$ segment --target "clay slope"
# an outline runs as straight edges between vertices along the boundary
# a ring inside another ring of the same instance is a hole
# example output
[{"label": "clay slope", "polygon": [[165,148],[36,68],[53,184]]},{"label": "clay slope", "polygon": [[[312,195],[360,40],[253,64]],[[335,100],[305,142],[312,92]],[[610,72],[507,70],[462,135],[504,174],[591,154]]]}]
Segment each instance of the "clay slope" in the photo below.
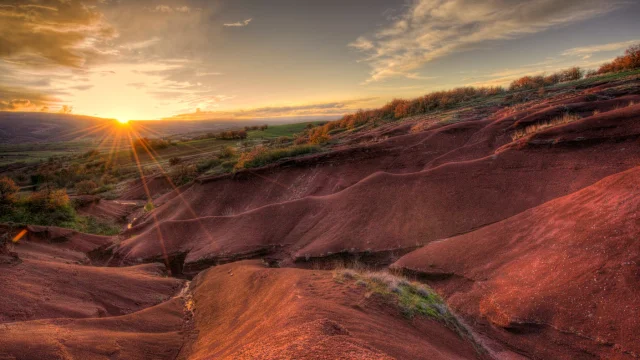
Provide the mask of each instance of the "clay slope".
[{"label": "clay slope", "polygon": [[257,261],[247,261],[216,267],[200,274],[192,283],[197,338],[187,346],[189,359],[395,359],[473,359],[479,356],[472,345],[438,322],[422,317],[409,320],[401,316],[398,309],[377,295],[365,297],[365,288],[356,285],[338,284],[332,278],[331,272],[294,269],[278,269],[266,268]]},{"label": "clay slope", "polygon": [[175,299],[129,315],[103,318],[40,320],[3,324],[2,336],[0,336],[0,359],[40,360],[45,359],[78,359],[99,360],[122,359],[142,360],[149,359],[175,359],[182,345],[183,305],[181,299]]},{"label": "clay slope", "polygon": [[[115,251],[115,262],[132,263],[145,259],[184,258],[187,269],[193,272],[211,264],[250,256],[279,253],[282,259],[298,260],[341,252],[347,253],[407,251],[431,241],[467,232],[504,219],[558,197],[566,195],[590,185],[607,176],[633,167],[640,159],[640,148],[636,145],[640,133],[639,104],[590,117],[538,133],[498,148],[492,155],[473,160],[445,164],[418,172],[402,174],[375,173],[342,191],[324,196],[308,196],[301,199],[267,205],[237,215],[203,217],[187,220],[169,220],[163,217],[162,209],[143,226],[133,229],[127,236],[135,235],[121,243]],[[262,190],[248,187],[244,192],[260,198]]]},{"label": "clay slope", "polygon": [[[160,264],[148,264],[131,267],[111,268],[92,265],[94,254],[114,239],[57,228],[29,226],[25,235],[17,242],[0,251],[0,325],[2,329],[0,339],[0,359],[111,359],[115,358],[138,359],[174,359],[180,348],[184,313],[182,299],[173,297],[179,294],[185,281],[164,276],[164,266]],[[13,229],[7,226],[0,226],[0,236],[13,239],[21,229]]]},{"label": "clay slope", "polygon": [[636,340],[640,329],[640,243],[638,239],[640,228],[640,166],[611,176],[578,192],[549,202],[500,222],[467,234],[434,242],[401,258],[394,266],[428,276],[454,309],[476,323],[488,336],[500,339],[529,357],[551,359],[604,358],[611,359],[637,358],[640,354],[640,343]]}]

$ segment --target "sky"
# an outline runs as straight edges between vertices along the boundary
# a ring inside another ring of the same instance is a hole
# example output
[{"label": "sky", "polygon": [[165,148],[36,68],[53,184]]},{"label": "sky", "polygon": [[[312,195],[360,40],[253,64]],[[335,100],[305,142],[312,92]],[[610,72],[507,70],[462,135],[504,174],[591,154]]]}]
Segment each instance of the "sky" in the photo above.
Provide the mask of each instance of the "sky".
[{"label": "sky", "polygon": [[523,75],[546,73],[575,65],[590,69],[622,53],[631,44],[640,43],[640,0],[321,0],[0,0],[0,111],[37,111],[62,112],[126,120],[205,119],[334,118],[357,109],[378,107],[392,99],[416,97],[432,91],[456,87],[505,85]]}]

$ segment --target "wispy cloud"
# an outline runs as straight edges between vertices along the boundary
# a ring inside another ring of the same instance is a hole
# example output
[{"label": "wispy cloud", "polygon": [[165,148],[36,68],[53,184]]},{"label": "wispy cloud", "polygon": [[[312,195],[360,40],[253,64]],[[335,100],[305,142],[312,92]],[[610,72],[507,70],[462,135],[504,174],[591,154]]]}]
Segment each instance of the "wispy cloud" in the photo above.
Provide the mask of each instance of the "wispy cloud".
[{"label": "wispy cloud", "polygon": [[173,7],[166,5],[157,5],[156,7],[151,10],[155,12],[168,13],[172,13],[176,12],[181,13],[187,13],[191,12],[191,8],[187,6]]},{"label": "wispy cloud", "polygon": [[348,45],[367,55],[362,61],[368,63],[372,68],[367,83],[394,77],[416,78],[416,71],[426,63],[438,58],[471,48],[486,41],[510,39],[529,34],[540,32],[552,27],[584,20],[611,11],[619,6],[624,2],[613,0],[498,0],[486,2],[471,0],[415,0],[405,13],[397,17],[391,24],[380,29],[370,36],[361,36]]},{"label": "wispy cloud", "polygon": [[[218,119],[232,120],[253,119],[286,118],[312,117],[314,116],[323,118],[330,117],[338,117],[346,113],[352,112],[372,101],[378,100],[377,96],[343,101],[283,106],[277,106],[263,107],[251,109],[243,109],[232,111],[202,111],[199,109],[192,113],[179,114],[169,119],[191,120]],[[214,98],[213,101],[223,101],[227,99]]]},{"label": "wispy cloud", "polygon": [[249,24],[252,20],[252,18],[248,18],[250,19],[246,19],[246,20],[233,23],[224,23],[224,26],[227,27],[244,27],[249,25]]},{"label": "wispy cloud", "polygon": [[109,54],[108,50],[100,49],[106,42],[117,37],[117,31],[105,21],[102,15],[96,8],[99,0],[74,1],[58,0],[51,0],[44,2],[47,6],[40,5],[28,0],[10,1],[11,5],[0,5],[0,58],[25,65],[35,65],[39,66],[56,65],[79,68],[85,65],[88,60]]},{"label": "wispy cloud", "polygon": [[48,111],[50,107],[60,103],[60,99],[55,97],[32,90],[21,88],[0,87],[0,111]]},{"label": "wispy cloud", "polygon": [[640,43],[640,38],[635,40],[603,44],[594,45],[581,47],[577,47],[569,49],[563,52],[562,55],[569,56],[579,56],[585,58],[589,58],[592,54],[600,52],[607,52],[624,50],[625,49],[632,45]]}]

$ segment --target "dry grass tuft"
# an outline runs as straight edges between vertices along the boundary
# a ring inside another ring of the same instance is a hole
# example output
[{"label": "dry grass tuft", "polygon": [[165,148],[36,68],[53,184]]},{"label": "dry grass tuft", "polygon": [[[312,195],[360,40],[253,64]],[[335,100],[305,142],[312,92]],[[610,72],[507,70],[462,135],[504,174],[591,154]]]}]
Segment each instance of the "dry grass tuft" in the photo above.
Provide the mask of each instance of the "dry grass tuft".
[{"label": "dry grass tuft", "polygon": [[577,115],[566,113],[562,116],[549,121],[540,122],[515,131],[511,136],[512,140],[515,141],[519,139],[527,136],[544,130],[553,127],[569,123],[580,119],[581,118]]}]

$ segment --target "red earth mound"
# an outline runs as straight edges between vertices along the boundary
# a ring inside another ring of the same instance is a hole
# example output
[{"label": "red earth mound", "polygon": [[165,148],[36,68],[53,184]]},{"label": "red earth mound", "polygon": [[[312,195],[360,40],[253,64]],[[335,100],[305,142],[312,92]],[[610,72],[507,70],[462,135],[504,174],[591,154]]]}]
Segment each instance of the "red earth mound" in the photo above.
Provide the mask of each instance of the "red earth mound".
[{"label": "red earth mound", "polygon": [[332,278],[331,272],[294,269],[278,269],[266,268],[257,261],[246,261],[216,267],[200,274],[192,283],[195,312],[194,325],[198,335],[189,346],[189,359],[393,359],[471,359],[480,357],[471,344],[438,322],[420,316],[410,320],[400,316],[398,308],[378,295],[366,297],[364,288],[356,285],[338,284]]},{"label": "red earth mound", "polygon": [[481,330],[493,338],[498,338],[529,357],[551,359],[602,358],[612,359],[637,358],[640,354],[640,346],[637,336],[640,331],[640,243],[638,239],[640,227],[640,167],[611,176],[578,192],[549,202],[502,221],[463,235],[434,242],[401,258],[394,266],[434,278],[434,285],[444,295],[451,306],[466,317],[482,325]]},{"label": "red earth mound", "polygon": [[[184,280],[165,277],[164,266],[159,263],[120,268],[112,268],[91,266],[91,253],[112,242],[111,238],[78,233],[74,231],[52,227],[29,226],[19,239],[0,252],[0,299],[0,359],[110,359],[116,358],[137,359],[174,359],[183,343],[179,333],[184,323],[183,318],[182,299],[168,300],[182,291]],[[2,239],[12,239],[23,230],[1,226]]]},{"label": "red earth mound", "polygon": [[2,336],[0,336],[0,359],[40,360],[45,359],[81,359],[102,360],[121,359],[144,360],[148,359],[173,360],[179,353],[183,340],[181,332],[183,325],[183,305],[181,299],[174,299],[159,305],[131,314],[117,317],[82,319],[59,319],[18,322],[3,324]]},{"label": "red earth mound", "polygon": [[76,208],[80,215],[91,216],[104,219],[114,223],[118,223],[123,224],[127,223],[127,217],[138,208],[145,204],[138,201],[114,200],[109,200],[101,199],[97,197],[93,197],[93,199],[88,199],[82,202],[81,205]]},{"label": "red earth mound", "polygon": [[148,179],[147,177],[131,181],[127,190],[122,193],[119,198],[123,200],[142,200],[147,201],[149,198],[154,199],[165,193],[172,191],[173,187],[170,181],[169,182],[165,176],[156,176]]},{"label": "red earth mound", "polygon": [[[470,231],[507,218],[560,196],[566,195],[588,186],[609,175],[626,170],[636,165],[640,159],[640,149],[637,145],[640,129],[637,109],[633,106],[593,116],[534,134],[502,147],[492,155],[473,160],[445,164],[414,173],[394,174],[377,172],[339,192],[323,196],[308,196],[298,200],[278,202],[235,215],[202,217],[188,220],[170,220],[164,216],[181,206],[179,201],[185,200],[198,215],[206,211],[208,203],[213,209],[219,206],[218,202],[206,203],[207,194],[222,197],[229,193],[218,187],[233,184],[228,178],[192,186],[193,194],[186,193],[163,206],[142,225],[124,235],[133,237],[123,241],[115,251],[115,262],[134,263],[141,259],[160,260],[164,256],[186,258],[186,267],[194,272],[209,264],[280,251],[283,259],[297,260],[340,253],[407,251],[431,241]],[[240,197],[267,200],[271,193],[240,180],[234,186],[246,186]],[[190,201],[196,194],[201,198],[197,201]],[[182,204],[183,212],[190,207]]]},{"label": "red earth mound", "polygon": [[104,245],[110,238],[84,234],[64,229],[29,226],[25,236],[10,246],[17,258],[13,261],[0,264],[0,287],[2,291],[0,295],[0,322],[24,321],[38,319],[73,317],[92,317],[122,315],[159,303],[179,291],[183,281],[177,279],[162,277],[164,268],[159,264],[151,264],[122,268],[113,268],[89,266],[91,262],[88,253]]}]

